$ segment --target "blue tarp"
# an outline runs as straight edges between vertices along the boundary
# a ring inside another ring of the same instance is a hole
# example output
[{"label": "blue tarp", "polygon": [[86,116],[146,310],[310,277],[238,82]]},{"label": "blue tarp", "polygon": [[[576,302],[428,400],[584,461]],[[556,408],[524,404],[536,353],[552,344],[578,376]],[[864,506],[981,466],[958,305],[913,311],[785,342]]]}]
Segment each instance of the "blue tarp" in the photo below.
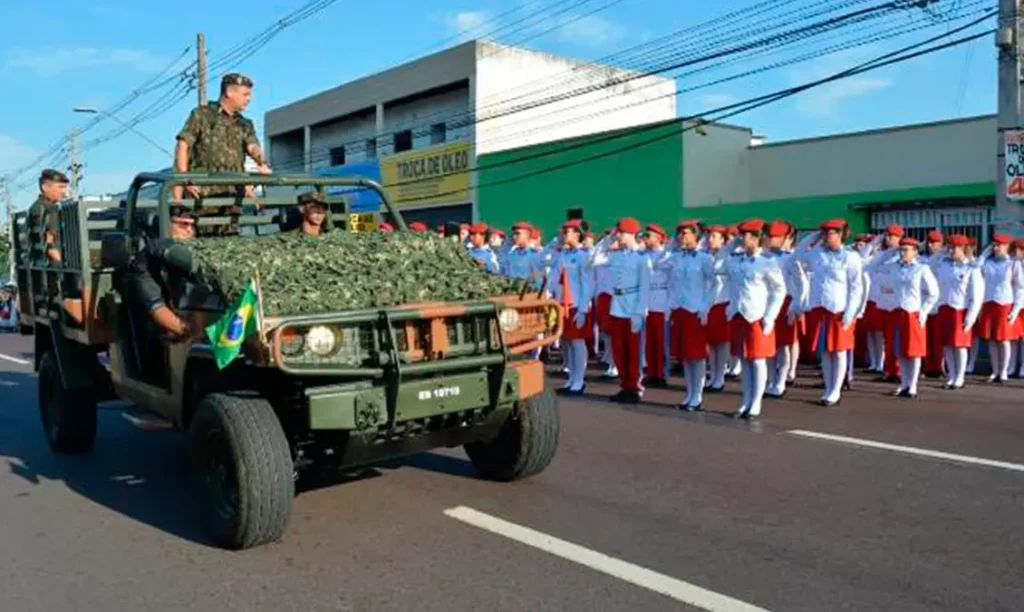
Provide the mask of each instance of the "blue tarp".
[{"label": "blue tarp", "polygon": [[[375,191],[361,188],[338,186],[329,186],[327,190],[328,195],[345,195],[348,202],[348,209],[350,213],[371,212],[378,212],[382,204],[381,199]],[[314,170],[315,174],[319,176],[349,176],[366,178],[381,183],[380,163],[378,159],[370,159],[365,161]]]}]

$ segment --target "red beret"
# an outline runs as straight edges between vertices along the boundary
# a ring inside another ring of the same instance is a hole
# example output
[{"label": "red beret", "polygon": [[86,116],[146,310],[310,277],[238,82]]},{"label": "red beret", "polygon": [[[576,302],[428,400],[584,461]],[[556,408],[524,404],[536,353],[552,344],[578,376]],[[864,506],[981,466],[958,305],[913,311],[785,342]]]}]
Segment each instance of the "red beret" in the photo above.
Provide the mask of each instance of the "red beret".
[{"label": "red beret", "polygon": [[1010,244],[1011,240],[1010,236],[1006,234],[995,234],[992,240],[993,244]]},{"label": "red beret", "polygon": [[648,232],[657,234],[664,238],[667,236],[666,232],[661,226],[657,224],[651,223],[646,226],[646,231]]},{"label": "red beret", "polygon": [[676,229],[677,232],[687,229],[692,229],[696,231],[699,226],[698,222],[695,220],[684,220],[677,224]]},{"label": "red beret", "polygon": [[959,234],[955,234],[948,237],[948,244],[952,246],[958,246],[965,247],[970,244],[970,240],[967,236]]},{"label": "red beret", "polygon": [[900,246],[912,246],[918,249],[920,245],[919,241],[911,237],[905,237],[900,240]]},{"label": "red beret", "polygon": [[469,226],[468,229],[471,234],[486,234],[488,231],[488,227],[486,223],[474,223]]},{"label": "red beret", "polygon": [[563,229],[575,229],[581,232],[582,228],[582,224],[581,220],[577,219],[573,219],[565,222],[562,226]]},{"label": "red beret", "polygon": [[791,227],[788,222],[781,220],[774,220],[768,224],[767,232],[770,237],[784,237],[788,235]]},{"label": "red beret", "polygon": [[739,233],[738,224],[734,224],[727,227],[726,232],[728,235],[733,236],[737,235]]},{"label": "red beret", "polygon": [[378,225],[378,229],[382,232],[394,232],[394,227],[390,223],[386,222],[382,222]]},{"label": "red beret", "polygon": [[492,235],[500,236],[501,237],[505,237],[505,233],[502,230],[494,228],[491,228],[490,231]]},{"label": "red beret", "polygon": [[901,225],[897,224],[890,224],[886,229],[886,234],[895,236],[899,237],[903,237],[905,233],[904,229]]},{"label": "red beret", "polygon": [[871,242],[874,238],[873,234],[866,233],[856,235],[856,242]]},{"label": "red beret", "polygon": [[531,239],[539,239],[540,237],[540,233],[539,229],[535,227],[531,227],[530,230],[530,235]]},{"label": "red beret", "polygon": [[1014,241],[1013,246],[1018,249],[1024,249],[1024,237],[1020,237],[1022,238],[1018,238]]},{"label": "red beret", "polygon": [[765,224],[764,220],[755,218],[744,221],[737,225],[738,232],[745,233],[749,232],[752,233],[760,233],[764,230]]},{"label": "red beret", "polygon": [[842,230],[847,227],[847,222],[843,219],[832,219],[822,223],[820,227],[823,230]]},{"label": "red beret", "polygon": [[715,224],[716,225],[710,225],[705,228],[706,232],[711,233],[718,233],[724,236],[727,232],[727,228],[723,225],[719,225]]},{"label": "red beret", "polygon": [[408,224],[409,229],[415,232],[427,232],[428,228],[426,224],[418,221],[415,221]]},{"label": "red beret", "polygon": [[532,229],[532,227],[530,223],[523,221],[519,221],[512,225],[512,231],[522,230],[526,230],[528,231]]},{"label": "red beret", "polygon": [[634,234],[639,233],[641,228],[639,221],[634,218],[629,217],[620,219],[617,225],[618,232]]},{"label": "red beret", "polygon": [[942,233],[938,230],[930,230],[927,235],[927,242],[942,242],[944,238]]}]

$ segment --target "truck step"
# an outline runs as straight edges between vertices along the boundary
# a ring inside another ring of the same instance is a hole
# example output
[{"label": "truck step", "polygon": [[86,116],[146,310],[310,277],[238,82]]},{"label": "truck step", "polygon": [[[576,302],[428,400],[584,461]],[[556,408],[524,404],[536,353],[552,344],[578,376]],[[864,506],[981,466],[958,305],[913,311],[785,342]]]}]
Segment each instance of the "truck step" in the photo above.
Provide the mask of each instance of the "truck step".
[{"label": "truck step", "polygon": [[173,428],[172,422],[160,416],[150,412],[136,409],[122,411],[123,418],[139,429],[145,431],[165,431]]}]

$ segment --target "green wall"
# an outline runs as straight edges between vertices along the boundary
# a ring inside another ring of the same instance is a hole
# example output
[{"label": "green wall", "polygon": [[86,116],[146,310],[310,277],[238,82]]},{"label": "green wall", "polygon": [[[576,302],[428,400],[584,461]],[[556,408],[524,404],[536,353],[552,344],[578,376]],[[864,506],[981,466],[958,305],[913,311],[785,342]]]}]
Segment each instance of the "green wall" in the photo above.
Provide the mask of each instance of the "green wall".
[{"label": "green wall", "polygon": [[[682,205],[682,138],[677,121],[648,129],[609,132],[479,156],[478,161],[478,203],[480,220],[496,227],[507,228],[519,220],[525,220],[541,227],[546,242],[566,219],[566,208],[583,208],[585,218],[597,232],[610,226],[622,216],[634,216],[644,223],[657,222],[674,227]],[[649,144],[639,145],[660,136],[666,137]],[[533,158],[513,163],[508,162],[526,157]],[[632,145],[636,148],[621,151]]]},{"label": "green wall", "polygon": [[880,191],[760,201],[684,208],[682,213],[685,218],[717,223],[729,224],[753,217],[766,219],[783,218],[793,223],[800,229],[810,229],[831,218],[846,218],[854,234],[870,230],[870,211],[865,208],[872,205],[930,200],[995,196],[995,182],[915,188],[900,190]]}]

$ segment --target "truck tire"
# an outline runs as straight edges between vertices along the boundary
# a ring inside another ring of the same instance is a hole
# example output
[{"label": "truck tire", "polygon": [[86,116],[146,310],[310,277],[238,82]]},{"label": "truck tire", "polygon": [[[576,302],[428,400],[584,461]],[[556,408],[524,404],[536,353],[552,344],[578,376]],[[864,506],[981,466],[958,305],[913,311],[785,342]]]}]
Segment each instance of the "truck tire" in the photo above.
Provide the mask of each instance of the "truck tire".
[{"label": "truck tire", "polygon": [[486,442],[477,442],[466,444],[465,449],[475,468],[486,478],[499,481],[513,481],[534,475],[546,469],[555,455],[558,443],[559,429],[559,415],[555,395],[546,388],[543,393],[519,402],[495,438]]},{"label": "truck tire", "polygon": [[53,452],[64,454],[77,454],[91,451],[94,445],[97,429],[97,402],[93,389],[80,389],[68,390],[64,388],[56,356],[51,351],[45,353],[40,363],[38,382],[39,388],[38,392],[40,415],[43,428],[48,444]]},{"label": "truck tire", "polygon": [[200,400],[190,428],[190,466],[199,495],[202,518],[208,533],[219,546],[233,550],[242,550],[273,542],[282,537],[287,526],[294,496],[293,461],[288,441],[276,414],[268,401],[256,395],[233,393],[213,393]]}]

